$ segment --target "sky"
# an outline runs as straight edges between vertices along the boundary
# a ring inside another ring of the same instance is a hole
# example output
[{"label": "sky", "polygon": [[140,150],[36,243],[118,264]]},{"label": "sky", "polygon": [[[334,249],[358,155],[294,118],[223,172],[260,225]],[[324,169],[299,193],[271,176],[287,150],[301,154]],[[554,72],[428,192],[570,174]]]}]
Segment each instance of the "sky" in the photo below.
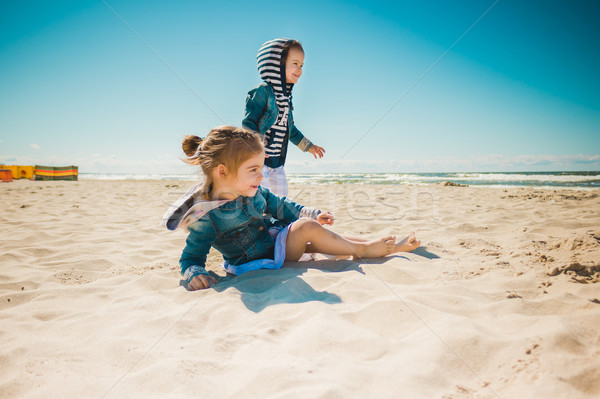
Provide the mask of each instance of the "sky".
[{"label": "sky", "polygon": [[24,1],[0,1],[0,164],[78,165],[80,173],[135,173],[154,174],[193,173],[182,161],[181,140],[186,134],[206,135],[213,127],[225,124],[241,125],[247,92],[260,83],[256,62],[257,49],[267,40],[282,37],[298,39],[305,48],[304,72],[294,90],[294,121],[304,135],[327,151],[319,161],[291,145],[285,169],[290,173],[388,172],[563,171],[600,171],[600,3],[595,0],[556,1],[552,0],[360,1],[122,1]]}]

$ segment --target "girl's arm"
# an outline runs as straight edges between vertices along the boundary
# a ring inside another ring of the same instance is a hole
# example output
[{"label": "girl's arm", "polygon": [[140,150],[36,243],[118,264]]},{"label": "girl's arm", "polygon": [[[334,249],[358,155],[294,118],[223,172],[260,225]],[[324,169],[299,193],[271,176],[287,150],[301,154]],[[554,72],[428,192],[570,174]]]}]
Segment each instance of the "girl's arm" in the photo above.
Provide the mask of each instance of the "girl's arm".
[{"label": "girl's arm", "polygon": [[286,223],[290,223],[301,217],[307,217],[316,219],[321,212],[320,210],[298,204],[285,197],[280,197],[272,193],[267,189],[259,185],[259,190],[266,201],[266,213],[270,214],[275,218]]},{"label": "girl's arm", "polygon": [[186,240],[186,245],[181,256],[179,261],[182,275],[191,290],[190,283],[198,276],[207,276],[200,279],[210,281],[209,274],[205,269],[206,259],[212,245],[216,238],[216,233],[209,219],[203,218],[189,226],[189,234]]},{"label": "girl's arm", "polygon": [[301,150],[306,153],[313,145],[313,143],[301,133],[297,127],[293,123],[290,130],[289,140],[294,144]]},{"label": "girl's arm", "polygon": [[242,126],[260,134],[258,127],[258,122],[263,114],[264,114],[267,103],[267,95],[265,87],[261,85],[251,90],[246,97],[246,105],[244,118],[242,122]]},{"label": "girl's arm", "polygon": [[291,125],[289,140],[294,144],[297,145],[298,148],[304,152],[309,152],[316,158],[322,158],[325,152],[325,149],[321,147],[314,144],[307,138],[297,129],[295,125]]}]

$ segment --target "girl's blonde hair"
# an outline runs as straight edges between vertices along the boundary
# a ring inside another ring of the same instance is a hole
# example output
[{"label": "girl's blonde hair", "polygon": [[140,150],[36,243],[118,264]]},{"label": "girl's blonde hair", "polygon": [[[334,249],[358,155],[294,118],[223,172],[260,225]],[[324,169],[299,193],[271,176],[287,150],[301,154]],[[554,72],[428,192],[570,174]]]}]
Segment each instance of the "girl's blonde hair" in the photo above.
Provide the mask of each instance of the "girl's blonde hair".
[{"label": "girl's blonde hair", "polygon": [[289,54],[289,50],[293,48],[298,50],[300,51],[304,54],[303,46],[302,45],[299,41],[295,40],[291,39],[293,40],[290,40],[283,46],[281,54],[281,64],[284,65],[287,63],[287,58]]},{"label": "girl's blonde hair", "polygon": [[205,199],[209,199],[213,184],[213,171],[219,164],[223,164],[227,168],[228,172],[235,176],[241,164],[256,155],[264,151],[264,146],[261,137],[257,134],[245,128],[239,128],[232,126],[220,126],[211,130],[204,139],[194,135],[189,135],[184,138],[182,144],[182,148],[187,157],[184,162],[193,165],[199,165],[206,177],[201,190],[201,194]]}]

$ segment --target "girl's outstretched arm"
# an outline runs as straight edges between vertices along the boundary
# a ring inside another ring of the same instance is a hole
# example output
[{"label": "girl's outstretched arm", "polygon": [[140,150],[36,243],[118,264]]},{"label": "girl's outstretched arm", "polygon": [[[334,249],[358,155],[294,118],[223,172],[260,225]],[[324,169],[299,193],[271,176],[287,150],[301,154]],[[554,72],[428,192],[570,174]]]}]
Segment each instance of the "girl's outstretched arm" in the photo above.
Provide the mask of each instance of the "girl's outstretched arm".
[{"label": "girl's outstretched arm", "polygon": [[305,207],[292,201],[286,197],[281,197],[274,194],[264,187],[260,186],[259,191],[266,201],[266,206],[265,211],[276,219],[286,223],[290,223],[296,220],[301,216],[301,212]]},{"label": "girl's outstretched arm", "polygon": [[187,227],[189,228],[189,234],[186,240],[186,244],[179,261],[181,268],[181,273],[187,283],[189,290],[195,290],[204,288],[208,288],[216,282],[208,273],[205,269],[206,259],[212,245],[216,238],[216,233],[210,221],[206,219],[201,219]]}]

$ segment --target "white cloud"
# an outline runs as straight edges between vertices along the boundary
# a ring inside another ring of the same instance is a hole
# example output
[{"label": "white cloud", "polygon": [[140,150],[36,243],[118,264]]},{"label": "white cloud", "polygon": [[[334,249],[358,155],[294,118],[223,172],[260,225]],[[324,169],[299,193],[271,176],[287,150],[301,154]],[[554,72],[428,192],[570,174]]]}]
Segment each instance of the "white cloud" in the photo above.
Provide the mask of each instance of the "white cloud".
[{"label": "white cloud", "polygon": [[30,146],[31,148],[36,150],[40,150],[40,146],[37,144],[31,144]]}]

